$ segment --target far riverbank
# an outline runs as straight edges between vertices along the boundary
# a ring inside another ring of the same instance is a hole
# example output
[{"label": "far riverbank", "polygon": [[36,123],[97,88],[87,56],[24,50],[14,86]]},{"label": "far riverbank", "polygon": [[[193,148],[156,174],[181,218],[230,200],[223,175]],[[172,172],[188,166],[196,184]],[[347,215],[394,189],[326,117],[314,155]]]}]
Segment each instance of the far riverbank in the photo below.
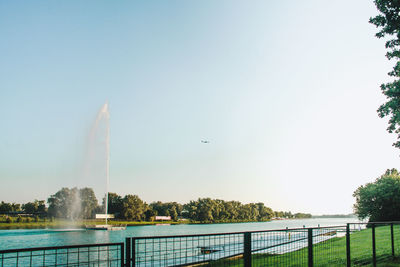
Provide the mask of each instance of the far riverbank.
[{"label": "far riverbank", "polygon": [[49,228],[45,229],[22,229],[0,230],[0,248],[7,249],[34,247],[87,244],[117,242],[123,242],[126,237],[159,236],[201,234],[219,233],[253,231],[257,231],[290,228],[335,226],[358,222],[356,218],[312,218],[310,219],[299,219],[277,220],[266,222],[223,223],[205,224],[197,224],[179,223],[175,225],[140,225],[136,224],[135,227],[127,227],[126,230],[116,231],[94,231],[65,226],[64,228],[54,229]]},{"label": "far riverbank", "polygon": [[[0,229],[4,230],[13,229],[52,229],[75,228],[85,228],[85,225],[98,225],[106,223],[100,220],[84,220],[80,221],[58,220],[49,221],[44,220],[40,220],[36,222],[35,221],[27,222],[10,222],[0,221]],[[140,221],[142,222],[134,221],[129,221],[109,220],[108,224],[116,225],[137,226],[167,225],[192,224],[215,224],[238,223],[242,223],[259,222],[257,221],[230,221],[205,222],[185,220],[175,221]],[[261,221],[264,222],[268,222],[272,220],[267,221]]]},{"label": "far riverbank", "polygon": [[[45,220],[41,219],[37,221],[23,222],[7,222],[0,220],[0,230],[21,229],[51,229],[80,228],[85,228],[85,225],[104,224],[104,221],[98,220],[91,220],[73,221],[57,219],[55,220]],[[139,226],[176,225],[185,224],[205,225],[204,224],[210,225],[215,224],[224,224],[247,223],[258,223],[280,221],[297,221],[300,219],[272,219],[274,220],[262,221],[228,221],[204,222],[187,220],[171,221],[140,221],[142,222],[134,221],[111,220],[107,223],[114,225]],[[307,218],[301,220],[324,219],[336,219],[339,217],[325,217],[321,218]],[[352,221],[356,218],[352,217],[341,217],[342,220],[350,220]]]}]

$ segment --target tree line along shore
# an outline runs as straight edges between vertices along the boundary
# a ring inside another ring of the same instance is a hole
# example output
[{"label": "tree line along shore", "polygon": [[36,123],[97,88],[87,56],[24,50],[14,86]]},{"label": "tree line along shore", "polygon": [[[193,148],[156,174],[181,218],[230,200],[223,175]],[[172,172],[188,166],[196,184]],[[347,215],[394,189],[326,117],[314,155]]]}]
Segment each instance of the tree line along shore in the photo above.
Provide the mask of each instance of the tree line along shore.
[{"label": "tree line along shore", "polygon": [[[119,222],[123,222],[129,225],[154,224],[160,218],[171,223],[213,223],[236,222],[247,222],[268,221],[272,219],[312,218],[312,214],[302,213],[293,213],[289,211],[274,211],[260,202],[256,203],[243,204],[238,201],[227,201],[219,199],[201,198],[182,204],[175,202],[164,202],[158,201],[148,204],[141,199],[136,195],[131,195],[121,196],[115,193],[108,193],[108,214],[113,214],[114,218],[110,220],[111,223]],[[65,188],[61,189],[47,199],[47,203],[43,200],[37,200],[23,204],[0,202],[0,224],[17,225],[52,225],[57,226],[61,221],[95,222],[96,214],[104,214],[105,210],[105,199],[104,197],[100,206],[92,188]]]},{"label": "tree line along shore", "polygon": [[[312,214],[302,213],[292,213],[288,211],[274,211],[260,202],[244,204],[238,201],[227,201],[219,199],[201,198],[182,204],[175,202],[163,202],[159,201],[148,204],[135,195],[121,196],[115,193],[108,193],[108,214],[113,214],[114,218],[109,223],[123,223],[128,225],[159,224],[157,217],[161,216],[163,221],[174,224],[181,223],[218,223],[241,222],[260,222],[278,219],[312,218]],[[80,223],[90,222],[95,223],[96,214],[104,214],[105,208],[105,197],[99,206],[93,189],[89,188],[62,188],[47,199],[47,203],[43,200],[37,200],[23,204],[0,202],[0,228],[19,227],[56,227],[64,225],[72,221]],[[385,173],[372,182],[359,186],[354,192],[355,203],[353,206],[355,214],[328,216],[330,217],[351,217],[356,216],[361,219],[366,219],[372,222],[400,221],[400,179],[400,173],[395,169],[388,169]],[[328,217],[323,215],[314,218]]]}]

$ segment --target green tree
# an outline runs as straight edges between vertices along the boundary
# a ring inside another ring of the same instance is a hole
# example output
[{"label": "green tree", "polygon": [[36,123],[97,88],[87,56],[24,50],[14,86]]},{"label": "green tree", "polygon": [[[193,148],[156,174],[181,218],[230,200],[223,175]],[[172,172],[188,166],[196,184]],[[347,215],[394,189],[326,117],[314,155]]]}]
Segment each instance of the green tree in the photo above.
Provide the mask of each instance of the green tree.
[{"label": "green tree", "polygon": [[154,220],[154,216],[156,215],[155,211],[153,209],[149,208],[150,209],[147,209],[144,215],[145,215],[145,220],[148,221],[152,221]]},{"label": "green tree", "polygon": [[357,188],[353,195],[356,199],[356,203],[354,205],[354,210],[357,216],[362,219],[369,218],[369,222],[378,221],[396,221],[400,220],[400,213],[398,212],[400,209],[400,175],[396,169],[392,169],[387,171],[382,176],[378,178],[372,183],[368,183]]},{"label": "green tree", "polygon": [[25,204],[22,205],[22,210],[26,213],[31,214],[35,214],[38,210],[38,202],[37,200],[34,202],[29,202]]},{"label": "green tree", "polygon": [[7,214],[11,212],[12,212],[12,204],[4,202],[3,200],[0,204],[0,213],[3,214]]},{"label": "green tree", "polygon": [[[24,213],[32,214],[36,214],[38,213],[42,215],[45,215],[47,211],[44,200],[36,200],[33,202],[29,202],[25,204],[22,205],[22,209]],[[21,209],[19,204],[16,204],[12,203],[13,211],[18,211]]]},{"label": "green tree", "polygon": [[263,221],[271,219],[275,215],[271,208],[265,206],[264,203],[256,203],[257,209],[258,207],[259,214],[258,221]]},{"label": "green tree", "polygon": [[115,193],[108,193],[108,213],[110,214],[114,214],[116,218],[120,218],[122,217],[123,209],[123,201],[122,197]]},{"label": "green tree", "polygon": [[48,216],[52,217],[61,218],[74,219],[80,217],[80,211],[81,207],[79,190],[76,188],[68,189],[70,188],[63,188],[57,192],[53,195],[51,195],[48,199],[49,206],[48,211]]},{"label": "green tree", "polygon": [[46,214],[47,213],[47,209],[45,204],[45,200],[40,200],[39,202],[38,200],[38,205],[37,212],[42,214]]},{"label": "green tree", "polygon": [[196,220],[197,209],[197,205],[195,201],[194,202],[193,200],[188,203],[184,205],[184,211],[182,213],[186,216],[184,217],[192,220]]},{"label": "green tree", "polygon": [[79,190],[80,204],[81,205],[80,216],[78,217],[85,218],[93,218],[95,214],[96,209],[98,205],[98,202],[94,192],[92,188],[87,188],[87,187]]},{"label": "green tree", "polygon": [[175,206],[173,206],[169,209],[169,213],[170,215],[172,220],[176,221],[178,218],[178,214]]},{"label": "green tree", "polygon": [[21,204],[13,203],[12,202],[11,207],[12,211],[17,212],[21,211]]},{"label": "green tree", "polygon": [[224,202],[224,209],[223,216],[227,218],[229,220],[237,220],[239,217],[239,208],[241,205],[241,203],[237,201],[227,201],[229,202]]},{"label": "green tree", "polygon": [[123,199],[123,216],[125,219],[130,220],[140,221],[145,219],[145,212],[147,209],[147,205],[136,195],[126,195]]},{"label": "green tree", "polygon": [[157,201],[150,204],[149,207],[151,209],[155,212],[155,215],[164,216],[171,216],[172,219],[175,220],[182,214],[183,207],[184,206],[176,202],[172,202],[162,203],[161,201]]},{"label": "green tree", "polygon": [[375,0],[374,2],[380,14],[375,17],[370,18],[370,22],[380,29],[376,34],[376,38],[388,38],[385,45],[388,50],[386,57],[390,60],[392,59],[396,61],[392,71],[387,74],[395,79],[391,82],[380,85],[382,92],[388,100],[378,108],[378,113],[381,118],[388,116],[389,118],[387,131],[391,133],[394,132],[399,135],[397,137],[398,141],[393,144],[396,147],[400,148],[400,79],[399,81],[400,73],[400,1],[396,0]]},{"label": "green tree", "polygon": [[160,201],[156,201],[158,202],[154,202],[149,205],[152,210],[154,210],[155,214],[156,215],[163,216],[167,216],[168,208],[169,207]]}]

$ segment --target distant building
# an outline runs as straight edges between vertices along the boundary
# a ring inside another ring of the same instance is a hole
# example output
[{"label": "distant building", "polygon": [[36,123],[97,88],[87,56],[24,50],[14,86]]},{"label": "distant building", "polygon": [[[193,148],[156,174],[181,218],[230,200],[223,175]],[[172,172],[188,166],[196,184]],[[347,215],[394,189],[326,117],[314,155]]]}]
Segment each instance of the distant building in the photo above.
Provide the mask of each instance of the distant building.
[{"label": "distant building", "polygon": [[155,221],[169,221],[171,220],[171,216],[155,216]]},{"label": "distant building", "polygon": [[114,214],[96,214],[95,217],[97,219],[104,219],[106,218],[110,219],[114,219]]}]

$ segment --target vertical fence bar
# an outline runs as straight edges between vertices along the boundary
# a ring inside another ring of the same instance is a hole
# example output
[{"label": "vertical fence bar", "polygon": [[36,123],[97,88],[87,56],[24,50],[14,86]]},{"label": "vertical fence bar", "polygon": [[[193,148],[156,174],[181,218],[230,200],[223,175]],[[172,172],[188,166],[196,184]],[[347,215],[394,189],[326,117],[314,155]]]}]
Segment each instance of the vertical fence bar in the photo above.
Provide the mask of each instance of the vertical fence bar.
[{"label": "vertical fence bar", "polygon": [[131,259],[132,263],[131,266],[134,267],[136,266],[136,238],[131,238],[132,242],[131,243],[131,256],[132,254]]},{"label": "vertical fence bar", "polygon": [[394,231],[393,224],[392,222],[390,226],[391,228],[391,239],[392,253],[393,258],[395,255],[394,240]]},{"label": "vertical fence bar", "polygon": [[373,266],[376,267],[376,247],[375,232],[375,225],[376,224],[372,223],[372,242],[373,258]]},{"label": "vertical fence bar", "polygon": [[245,232],[244,235],[244,267],[251,267],[251,232]]},{"label": "vertical fence bar", "polygon": [[120,256],[121,258],[120,263],[121,265],[119,266],[123,267],[125,266],[124,253],[125,253],[124,244],[123,242],[120,246]]},{"label": "vertical fence bar", "polygon": [[131,267],[131,238],[127,237],[125,242],[126,246],[125,252],[126,256],[126,262],[125,266],[127,267]]},{"label": "vertical fence bar", "polygon": [[350,225],[351,224],[347,223],[346,230],[346,253],[347,263],[347,267],[350,267],[351,265],[351,256],[350,252],[351,254],[350,245]]},{"label": "vertical fence bar", "polygon": [[313,230],[314,229],[310,228],[308,230],[308,267],[313,267]]}]

